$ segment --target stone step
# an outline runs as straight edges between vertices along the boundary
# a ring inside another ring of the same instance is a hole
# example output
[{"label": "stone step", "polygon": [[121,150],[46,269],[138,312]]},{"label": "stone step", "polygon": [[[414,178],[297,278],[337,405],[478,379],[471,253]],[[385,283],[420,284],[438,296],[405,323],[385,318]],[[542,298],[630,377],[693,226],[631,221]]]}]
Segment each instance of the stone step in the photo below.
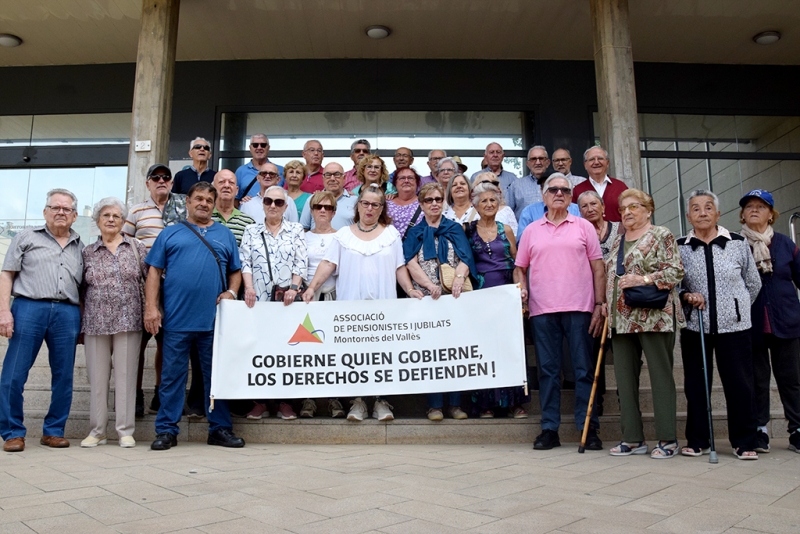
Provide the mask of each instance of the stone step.
[{"label": "stone step", "polygon": [[[469,444],[492,443],[531,443],[541,431],[540,417],[532,416],[527,419],[516,420],[507,418],[455,420],[449,419],[433,423],[424,418],[399,418],[387,423],[371,419],[358,423],[326,417],[288,421],[273,419],[253,421],[234,417],[234,432],[250,443],[313,444]],[[206,442],[208,425],[205,419],[190,419],[183,417],[180,423],[179,441]],[[76,446],[90,431],[88,412],[80,411],[70,415],[64,434]],[[619,416],[604,416],[601,420],[600,436],[606,450],[620,440]],[[141,446],[148,446],[155,436],[154,428],[155,416],[149,415],[137,420],[134,436]],[[714,427],[717,450],[728,455],[730,447],[727,440],[727,421],[722,414],[714,417]],[[40,437],[45,411],[33,410],[26,413],[27,437],[31,440]],[[559,433],[562,442],[580,442],[580,437],[572,417],[564,415]],[[771,436],[786,437],[786,426],[781,413],[774,413],[768,430]],[[643,416],[645,437],[653,445],[655,438],[653,415],[646,412]],[[678,413],[678,439],[684,442],[685,413]],[[117,439],[112,413],[107,434],[110,440]]]}]

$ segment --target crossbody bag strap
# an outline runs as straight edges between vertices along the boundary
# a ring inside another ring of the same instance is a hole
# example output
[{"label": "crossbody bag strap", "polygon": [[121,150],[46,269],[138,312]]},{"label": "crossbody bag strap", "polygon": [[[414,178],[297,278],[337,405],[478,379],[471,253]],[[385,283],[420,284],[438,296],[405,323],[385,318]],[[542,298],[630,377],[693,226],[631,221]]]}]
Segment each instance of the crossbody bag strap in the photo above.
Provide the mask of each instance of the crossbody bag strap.
[{"label": "crossbody bag strap", "polygon": [[202,235],[185,220],[179,221],[192,231],[201,241],[208,249],[212,254],[217,264],[220,276],[223,292],[227,290],[227,286],[222,270],[221,260],[211,245],[204,239]]},{"label": "crossbody bag strap", "polygon": [[247,186],[244,190],[243,195],[243,197],[246,196],[247,192],[251,189],[256,182],[257,180],[257,174],[256,176]]},{"label": "crossbody bag strap", "polygon": [[274,277],[272,269],[268,246],[265,237],[264,233],[262,231],[261,235],[265,248],[265,255],[267,260],[270,277],[270,281],[274,284]]},{"label": "crossbody bag strap", "polygon": [[421,212],[421,207],[419,204],[418,206],[412,217],[410,222],[405,231],[401,239],[402,240],[404,240],[409,230],[417,224],[415,222],[419,216]]},{"label": "crossbody bag strap", "polygon": [[623,235],[620,239],[618,254],[616,270],[616,274],[621,277],[625,274],[624,259],[624,249],[625,239]]}]

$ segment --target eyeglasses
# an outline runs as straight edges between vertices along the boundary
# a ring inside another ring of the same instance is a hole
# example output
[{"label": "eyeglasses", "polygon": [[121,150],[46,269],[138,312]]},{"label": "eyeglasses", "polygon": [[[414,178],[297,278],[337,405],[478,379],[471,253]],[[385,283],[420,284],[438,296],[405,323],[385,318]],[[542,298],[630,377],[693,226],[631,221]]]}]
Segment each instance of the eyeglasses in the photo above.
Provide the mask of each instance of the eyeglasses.
[{"label": "eyeglasses", "polygon": [[250,144],[250,146],[254,148],[266,148],[270,146],[268,143],[264,142],[255,142]]},{"label": "eyeglasses", "polygon": [[379,208],[384,205],[379,202],[371,202],[368,200],[359,200],[358,203],[362,205],[360,206],[365,209],[367,208],[371,208],[375,210],[379,209]]},{"label": "eyeglasses", "polygon": [[594,156],[596,157],[589,158],[584,161],[588,162],[601,162],[606,160],[606,158],[601,156]]},{"label": "eyeglasses", "polygon": [[396,178],[397,183],[398,182],[403,181],[407,181],[411,182],[412,181],[416,181],[416,180],[415,176],[404,175],[406,176],[401,176]]},{"label": "eyeglasses", "polygon": [[564,195],[567,196],[567,195],[571,195],[572,191],[572,189],[568,187],[548,187],[547,192],[553,195],[555,195],[560,192]]},{"label": "eyeglasses", "polygon": [[209,145],[201,145],[197,144],[199,145],[194,145],[192,148],[192,150],[199,150],[201,149],[207,151],[211,150]]},{"label": "eyeglasses", "polygon": [[122,219],[121,215],[108,213],[104,213],[99,216],[100,219],[107,220],[112,220],[118,222],[122,220]]},{"label": "eyeglasses", "polygon": [[620,214],[624,214],[628,209],[632,212],[630,213],[635,213],[644,207],[643,206],[643,205],[639,203],[631,203],[626,206],[620,206],[618,210]]},{"label": "eyeglasses", "polygon": [[423,199],[422,198],[422,202],[426,204],[437,203],[442,204],[444,199],[442,198],[444,197],[427,197]]},{"label": "eyeglasses", "polygon": [[264,177],[274,178],[279,176],[279,174],[275,172],[264,171],[258,173],[259,176]]},{"label": "eyeglasses", "polygon": [[543,162],[547,160],[549,158],[545,157],[531,157],[527,159],[529,160],[527,161],[535,162],[539,161]]},{"label": "eyeglasses", "polygon": [[455,169],[453,168],[442,168],[438,171],[441,172],[449,172],[454,173],[455,171]]},{"label": "eyeglasses", "polygon": [[46,207],[55,213],[71,214],[74,211],[73,208],[69,207],[52,206],[48,206]]},{"label": "eyeglasses", "polygon": [[315,153],[323,154],[323,150],[320,148],[308,148],[304,150],[304,152]]},{"label": "eyeglasses", "polygon": [[571,158],[560,158],[556,159],[553,159],[552,162],[560,164],[561,163],[565,163],[571,160]]},{"label": "eyeglasses", "polygon": [[318,211],[322,210],[331,212],[335,211],[335,206],[330,205],[326,204],[314,204],[311,209]]},{"label": "eyeglasses", "polygon": [[333,177],[338,179],[344,176],[345,175],[341,172],[336,171],[338,172],[331,172],[323,173],[323,177],[327,179]]},{"label": "eyeglasses", "polygon": [[286,204],[286,200],[284,199],[273,199],[269,197],[264,197],[263,202],[264,206],[268,207],[274,205],[279,208],[284,206]]},{"label": "eyeglasses", "polygon": [[369,165],[365,166],[365,169],[370,170],[378,170],[378,171],[382,169],[382,165]]},{"label": "eyeglasses", "polygon": [[352,152],[357,154],[361,153],[365,154],[369,153],[369,149],[365,148],[354,148],[352,151]]},{"label": "eyeglasses", "polygon": [[165,182],[171,181],[172,179],[170,176],[161,174],[156,174],[154,175],[150,175],[148,178],[152,181],[156,182],[160,181]]}]

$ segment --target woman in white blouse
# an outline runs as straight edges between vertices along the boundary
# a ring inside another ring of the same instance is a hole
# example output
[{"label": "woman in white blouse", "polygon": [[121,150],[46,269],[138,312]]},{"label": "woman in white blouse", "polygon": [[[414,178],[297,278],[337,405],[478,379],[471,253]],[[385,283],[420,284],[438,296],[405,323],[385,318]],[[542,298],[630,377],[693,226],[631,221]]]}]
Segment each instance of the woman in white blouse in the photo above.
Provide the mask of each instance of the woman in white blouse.
[{"label": "woman in white blouse", "polygon": [[457,174],[450,179],[445,192],[445,200],[448,206],[443,213],[444,217],[457,223],[462,224],[471,222],[480,217],[473,206],[471,200],[471,186],[469,180],[462,174]]},{"label": "woman in white blouse", "polygon": [[[387,214],[385,195],[379,187],[372,185],[360,189],[354,218],[355,223],[337,231],[330,246],[303,296],[303,301],[310,302],[314,294],[334,272],[338,273],[336,284],[336,300],[366,300],[393,299],[397,297],[396,284],[407,289],[408,295],[420,299],[424,296],[422,292],[413,288],[404,260],[401,238]],[[381,421],[388,421],[394,419],[389,402],[377,397],[373,409],[373,417]],[[365,403],[360,397],[351,401],[352,407],[346,418],[351,421],[361,421],[369,414]]]},{"label": "woman in white blouse", "polygon": [[[283,298],[284,306],[293,302],[303,281],[307,274],[307,249],[303,227],[298,223],[286,221],[283,217],[288,202],[292,202],[287,193],[281,186],[271,186],[263,195],[264,222],[246,226],[239,250],[245,289],[244,300],[248,307],[253,307],[256,301],[265,302],[273,300],[273,295],[278,288],[286,289]],[[259,419],[268,415],[266,403],[261,401],[254,401],[254,407],[247,415],[248,419]],[[289,403],[281,402],[278,411],[278,417],[289,420],[297,418]]]}]

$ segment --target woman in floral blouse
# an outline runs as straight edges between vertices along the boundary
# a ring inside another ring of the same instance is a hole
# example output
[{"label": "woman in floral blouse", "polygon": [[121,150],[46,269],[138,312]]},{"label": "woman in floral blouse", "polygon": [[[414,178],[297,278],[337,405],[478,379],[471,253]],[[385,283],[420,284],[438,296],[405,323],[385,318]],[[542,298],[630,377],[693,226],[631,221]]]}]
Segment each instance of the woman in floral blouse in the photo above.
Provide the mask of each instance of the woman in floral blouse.
[{"label": "woman in floral blouse", "polygon": [[[652,388],[657,444],[651,452],[651,457],[657,459],[673,457],[678,448],[676,422],[676,389],[673,374],[673,353],[676,330],[685,326],[685,321],[678,297],[678,287],[685,274],[674,236],[667,228],[652,225],[650,219],[654,209],[654,203],[649,195],[637,189],[628,189],[619,196],[619,209],[625,234],[616,238],[606,261],[607,282],[606,294],[617,384],[619,395],[623,441],[610,450],[611,455],[647,454],[648,448],[644,438],[639,401],[639,379],[642,351],[647,359]],[[670,291],[664,309],[629,307],[625,301],[623,289],[654,284],[658,289]],[[619,247],[623,247],[624,275],[616,275]]]},{"label": "woman in floral blouse", "polygon": [[112,359],[112,352],[115,381],[116,429],[121,447],[134,447],[135,404],[138,355],[142,337],[144,262],[147,251],[144,244],[121,233],[128,211],[123,202],[113,196],[100,200],[94,207],[92,216],[101,234],[97,241],[83,250],[84,271],[82,291],[83,317],[82,332],[84,336],[87,369],[91,389],[90,406],[90,434],[81,443],[81,447],[93,447],[107,443],[106,429],[108,418],[107,402]]},{"label": "woman in floral blouse", "polygon": [[[263,197],[264,221],[246,227],[239,250],[242,269],[242,275],[245,288],[244,299],[248,307],[253,307],[256,301],[267,302],[272,301],[275,289],[282,288],[286,289],[283,299],[284,305],[289,305],[294,301],[307,274],[307,247],[302,224],[286,221],[283,216],[290,198],[284,189],[279,186],[272,186],[266,190]],[[264,401],[254,401],[254,407],[247,415],[248,419],[260,419],[269,415]],[[296,419],[296,415],[289,403],[281,402],[278,411],[278,417],[288,420]]]}]

